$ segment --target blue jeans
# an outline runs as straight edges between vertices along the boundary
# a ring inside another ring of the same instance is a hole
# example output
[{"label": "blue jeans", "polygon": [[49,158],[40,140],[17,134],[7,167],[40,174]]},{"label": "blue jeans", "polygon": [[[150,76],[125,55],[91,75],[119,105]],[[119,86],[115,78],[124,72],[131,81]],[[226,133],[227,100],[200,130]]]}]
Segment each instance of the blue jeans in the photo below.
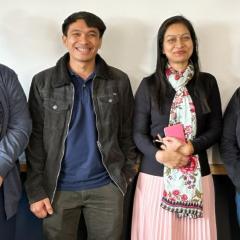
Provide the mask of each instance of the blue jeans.
[{"label": "blue jeans", "polygon": [[237,213],[238,223],[240,227],[240,192],[236,192],[235,200],[236,202]]}]

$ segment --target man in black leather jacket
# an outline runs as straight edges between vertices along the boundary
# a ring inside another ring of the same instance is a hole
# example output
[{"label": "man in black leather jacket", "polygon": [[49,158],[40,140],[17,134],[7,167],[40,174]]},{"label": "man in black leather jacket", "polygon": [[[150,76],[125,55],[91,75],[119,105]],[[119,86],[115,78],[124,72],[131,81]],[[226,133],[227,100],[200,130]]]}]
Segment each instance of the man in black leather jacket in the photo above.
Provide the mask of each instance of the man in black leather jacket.
[{"label": "man in black leather jacket", "polygon": [[132,138],[132,120],[134,100],[128,76],[121,71],[108,65],[97,53],[102,44],[102,36],[106,28],[102,20],[94,14],[87,12],[78,12],[69,16],[62,25],[63,41],[68,51],[57,63],[54,67],[41,72],[34,76],[30,90],[29,103],[30,111],[33,121],[33,130],[27,152],[28,170],[28,175],[26,183],[26,189],[31,206],[31,211],[38,217],[44,219],[43,223],[44,235],[46,239],[68,240],[76,239],[80,213],[84,214],[89,239],[121,239],[123,208],[123,198],[129,182],[136,172],[137,153]]},{"label": "man in black leather jacket", "polygon": [[221,158],[225,165],[227,170],[228,174],[236,188],[236,201],[238,221],[240,226],[240,88],[238,88],[233,95],[228,105],[224,114],[224,124],[221,142],[220,148],[221,154]]}]

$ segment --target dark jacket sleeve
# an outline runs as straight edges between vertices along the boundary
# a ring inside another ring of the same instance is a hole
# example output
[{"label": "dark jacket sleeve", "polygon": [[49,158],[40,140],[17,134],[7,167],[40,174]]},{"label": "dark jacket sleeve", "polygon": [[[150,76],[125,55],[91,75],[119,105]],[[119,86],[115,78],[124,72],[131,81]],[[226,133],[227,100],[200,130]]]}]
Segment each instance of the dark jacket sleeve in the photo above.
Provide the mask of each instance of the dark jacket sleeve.
[{"label": "dark jacket sleeve", "polygon": [[43,182],[42,184],[43,178],[43,173],[45,164],[46,154],[43,144],[43,120],[44,122],[42,100],[38,89],[39,85],[37,79],[33,78],[30,90],[29,97],[29,106],[30,112],[32,119],[33,128],[28,147],[26,151],[27,165],[28,169],[27,174],[27,179],[25,183],[26,190],[30,204],[31,203],[38,201],[48,197],[44,189]]},{"label": "dark jacket sleeve", "polygon": [[126,178],[127,182],[131,182],[132,178],[136,175],[139,169],[140,162],[141,158],[141,154],[138,151],[134,143],[133,138],[133,121],[134,103],[134,99],[131,87],[130,82],[127,76],[126,77],[125,86],[122,90],[122,98],[123,102],[122,103],[121,122],[121,126],[119,142],[122,150],[125,155],[126,159],[125,165],[123,170]]},{"label": "dark jacket sleeve", "polygon": [[240,192],[240,88],[238,88],[232,97],[226,109],[224,116],[224,121],[223,132],[221,140],[220,147],[221,158],[225,165],[230,178],[233,182],[239,192]]},{"label": "dark jacket sleeve", "polygon": [[4,86],[1,86],[5,92],[8,100],[9,114],[6,131],[0,142],[0,177],[1,175],[4,179],[11,170],[15,165],[15,162],[24,150],[28,143],[29,137],[31,130],[31,121],[28,109],[26,98],[23,90],[19,82],[16,74],[10,69],[6,68],[1,74],[2,80]]},{"label": "dark jacket sleeve", "polygon": [[[202,90],[202,96],[200,93],[200,101],[202,105],[202,114],[206,115],[205,123],[202,130],[192,142],[194,149],[194,154],[197,154],[209,148],[218,142],[220,138],[222,129],[222,117],[221,102],[220,95],[217,83],[215,78],[211,74],[206,74],[209,75],[205,78],[199,80],[205,81],[205,86]],[[196,123],[199,124],[201,123]]]},{"label": "dark jacket sleeve", "polygon": [[155,155],[156,153],[159,149],[153,145],[153,141],[152,140],[150,131],[151,121],[151,98],[147,84],[146,79],[143,79],[143,80],[137,90],[135,97],[135,101],[134,122],[134,140],[137,146],[146,157],[151,159],[155,159]]}]

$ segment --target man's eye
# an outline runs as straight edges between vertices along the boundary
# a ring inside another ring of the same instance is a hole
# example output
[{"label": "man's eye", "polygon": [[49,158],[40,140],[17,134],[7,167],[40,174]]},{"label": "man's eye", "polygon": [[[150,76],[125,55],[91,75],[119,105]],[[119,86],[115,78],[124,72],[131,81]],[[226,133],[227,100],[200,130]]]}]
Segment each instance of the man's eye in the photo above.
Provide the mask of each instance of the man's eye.
[{"label": "man's eye", "polygon": [[78,33],[73,33],[72,36],[75,37],[79,37],[81,35]]},{"label": "man's eye", "polygon": [[95,33],[91,33],[87,35],[90,37],[96,37],[96,34]]}]

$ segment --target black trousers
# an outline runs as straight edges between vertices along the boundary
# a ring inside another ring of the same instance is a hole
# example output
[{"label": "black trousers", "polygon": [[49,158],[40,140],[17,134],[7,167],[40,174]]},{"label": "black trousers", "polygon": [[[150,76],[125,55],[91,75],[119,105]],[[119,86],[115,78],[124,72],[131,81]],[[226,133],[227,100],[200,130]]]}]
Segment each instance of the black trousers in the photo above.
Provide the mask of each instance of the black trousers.
[{"label": "black trousers", "polygon": [[8,220],[7,221],[4,207],[4,200],[3,187],[1,187],[0,190],[0,239],[7,240],[15,240],[15,236],[16,222],[16,216],[14,216]]}]

